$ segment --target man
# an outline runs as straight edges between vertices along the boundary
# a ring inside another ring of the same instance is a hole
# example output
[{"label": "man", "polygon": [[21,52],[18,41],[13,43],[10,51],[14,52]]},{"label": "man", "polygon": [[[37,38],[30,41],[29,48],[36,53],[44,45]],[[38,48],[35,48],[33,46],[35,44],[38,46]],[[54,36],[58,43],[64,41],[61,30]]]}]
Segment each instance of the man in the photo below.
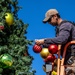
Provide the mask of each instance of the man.
[{"label": "man", "polygon": [[[56,28],[56,37],[52,38],[39,39],[35,40],[35,43],[39,45],[44,45],[42,46],[47,47],[51,44],[57,44],[57,45],[61,44],[62,46],[61,50],[62,48],[61,53],[63,53],[63,49],[65,45],[69,42],[73,40],[75,40],[75,26],[70,22],[63,20],[60,16],[57,10],[55,9],[51,9],[47,11],[45,15],[45,20],[44,18],[43,23],[48,23],[52,25],[52,26],[56,26],[57,30]],[[74,64],[74,59],[73,58],[75,54],[75,46],[73,45],[69,48],[68,48],[65,60],[65,64],[70,64],[70,65]]]}]

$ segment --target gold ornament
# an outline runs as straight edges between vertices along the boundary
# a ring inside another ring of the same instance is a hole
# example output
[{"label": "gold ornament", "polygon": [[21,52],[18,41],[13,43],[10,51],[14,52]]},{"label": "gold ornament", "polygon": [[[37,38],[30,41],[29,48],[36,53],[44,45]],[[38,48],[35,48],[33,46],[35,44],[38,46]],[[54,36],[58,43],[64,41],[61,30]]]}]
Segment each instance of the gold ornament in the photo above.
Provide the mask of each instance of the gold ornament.
[{"label": "gold ornament", "polygon": [[48,50],[48,48],[43,48],[41,52],[40,53],[41,57],[45,59],[46,57],[47,59],[47,57],[50,53]]},{"label": "gold ornament", "polygon": [[5,16],[6,23],[9,25],[12,25],[14,21],[14,18],[12,14],[10,13],[6,13]]},{"label": "gold ornament", "polygon": [[53,71],[52,70],[52,75],[57,75],[57,72]]}]

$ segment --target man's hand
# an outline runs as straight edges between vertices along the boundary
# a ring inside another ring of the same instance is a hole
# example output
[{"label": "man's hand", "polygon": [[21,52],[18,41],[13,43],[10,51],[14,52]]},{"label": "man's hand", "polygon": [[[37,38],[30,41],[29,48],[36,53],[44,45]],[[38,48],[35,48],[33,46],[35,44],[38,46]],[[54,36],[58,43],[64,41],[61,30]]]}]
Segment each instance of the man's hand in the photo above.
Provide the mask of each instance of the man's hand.
[{"label": "man's hand", "polygon": [[44,44],[44,39],[36,39],[35,42],[35,44],[40,45]]}]

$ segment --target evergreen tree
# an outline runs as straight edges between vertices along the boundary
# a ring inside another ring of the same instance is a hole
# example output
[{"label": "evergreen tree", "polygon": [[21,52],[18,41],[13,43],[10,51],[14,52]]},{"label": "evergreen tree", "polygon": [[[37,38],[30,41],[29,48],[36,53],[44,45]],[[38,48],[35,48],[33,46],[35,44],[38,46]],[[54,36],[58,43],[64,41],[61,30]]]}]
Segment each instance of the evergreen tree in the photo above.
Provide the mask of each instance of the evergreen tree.
[{"label": "evergreen tree", "polygon": [[34,72],[36,71],[32,70],[32,66],[31,66],[33,59],[33,58],[28,52],[28,45],[31,45],[32,43],[32,41],[31,40],[27,40],[27,37],[24,35],[28,32],[26,30],[28,26],[28,24],[24,24],[22,20],[18,18],[18,14],[17,14],[19,10],[21,7],[18,6],[18,1],[16,0],[0,0],[0,75],[33,75],[36,73]]}]

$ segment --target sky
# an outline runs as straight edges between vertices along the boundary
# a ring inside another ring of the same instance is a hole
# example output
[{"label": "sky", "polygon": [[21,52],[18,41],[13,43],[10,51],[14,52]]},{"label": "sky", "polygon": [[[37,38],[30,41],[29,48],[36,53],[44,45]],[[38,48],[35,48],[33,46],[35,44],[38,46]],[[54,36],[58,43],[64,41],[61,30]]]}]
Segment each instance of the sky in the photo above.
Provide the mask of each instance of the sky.
[{"label": "sky", "polygon": [[[64,20],[75,21],[75,0],[18,0],[19,2],[19,6],[22,6],[22,8],[20,11],[19,9],[18,16],[21,20],[22,19],[23,22],[30,25],[28,26],[27,30],[27,34],[26,35],[28,40],[32,40],[34,41],[35,39],[50,38],[54,38],[55,36],[55,27],[52,26],[48,24],[45,24],[41,21],[44,19],[46,11],[50,9],[57,9],[60,14],[62,19]],[[32,64],[32,68],[36,70],[36,71],[35,75],[46,75],[42,68],[42,67],[44,64],[43,58],[40,56],[40,53],[36,54],[35,52],[34,54],[32,47],[33,49],[34,42],[32,46],[29,46],[28,53],[29,51],[30,55],[34,57],[33,63]]]}]

